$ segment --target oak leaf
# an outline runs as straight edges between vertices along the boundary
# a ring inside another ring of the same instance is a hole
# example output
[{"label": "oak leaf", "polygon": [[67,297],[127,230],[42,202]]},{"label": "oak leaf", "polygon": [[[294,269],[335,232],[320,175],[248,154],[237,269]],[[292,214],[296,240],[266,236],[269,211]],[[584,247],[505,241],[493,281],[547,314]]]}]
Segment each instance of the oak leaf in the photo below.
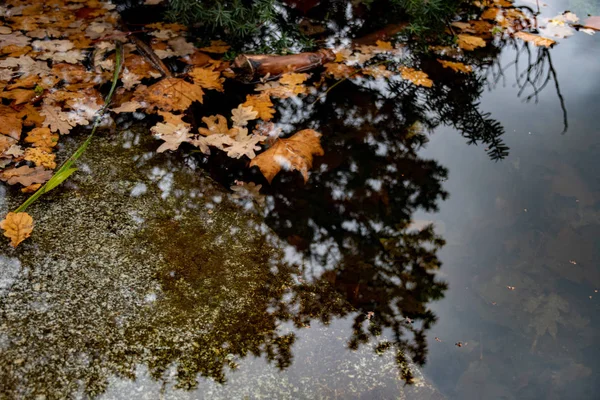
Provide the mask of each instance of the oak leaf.
[{"label": "oak leaf", "polygon": [[42,167],[38,167],[32,168],[28,166],[20,166],[22,167],[6,169],[0,175],[0,180],[6,181],[8,184],[12,185],[18,183],[24,186],[28,186],[34,183],[43,183],[49,180],[52,176],[52,171],[46,170]]},{"label": "oak leaf", "polygon": [[269,96],[265,94],[261,95],[247,95],[246,100],[242,105],[246,107],[252,107],[258,114],[258,118],[264,121],[268,121],[272,119],[275,112],[275,110]]},{"label": "oak leaf", "polygon": [[145,107],[140,102],[136,101],[128,101],[123,103],[118,107],[112,109],[110,110],[118,114],[120,113],[129,112],[135,112],[137,109]]},{"label": "oak leaf", "polygon": [[15,247],[31,235],[33,228],[33,220],[31,216],[24,212],[15,213],[13,212],[9,212],[4,220],[0,221],[0,228],[4,230],[4,236],[5,236],[11,239],[11,246]]},{"label": "oak leaf", "polygon": [[34,147],[46,149],[49,149],[53,147],[57,144],[59,136],[51,132],[49,128],[35,128],[30,131],[25,139],[25,143],[31,143]]},{"label": "oak leaf", "polygon": [[320,143],[320,138],[321,134],[311,129],[306,129],[296,133],[288,139],[278,139],[273,146],[253,159],[249,166],[258,166],[262,173],[270,184],[274,178],[283,168],[287,170],[296,170],[300,171],[304,178],[305,182],[308,181],[308,170],[312,167],[313,155],[323,155],[324,153]]},{"label": "oak leaf", "polygon": [[25,160],[34,162],[36,166],[40,166],[44,167],[48,169],[52,169],[56,168],[55,154],[50,153],[41,148],[29,148],[25,150]]},{"label": "oak leaf", "polygon": [[6,135],[18,140],[20,138],[22,127],[22,122],[21,118],[18,113],[11,108],[0,104],[0,134]]},{"label": "oak leaf", "polygon": [[305,82],[307,79],[309,75],[304,73],[285,73],[287,74],[283,74],[279,80],[280,83],[284,85],[293,86],[299,85]]},{"label": "oak leaf", "polygon": [[521,39],[527,42],[533,43],[536,46],[540,47],[542,46],[548,48],[556,43],[554,40],[533,34],[521,31],[514,33],[513,36]]},{"label": "oak leaf", "polygon": [[216,41],[211,41],[211,45],[206,47],[199,48],[200,51],[202,51],[210,53],[223,53],[227,52],[230,47],[225,42],[218,40]]},{"label": "oak leaf", "polygon": [[166,78],[148,87],[145,92],[146,96],[137,100],[146,102],[164,111],[181,110],[187,109],[194,101],[203,102],[203,90],[198,86],[178,78]]},{"label": "oak leaf", "polygon": [[44,103],[40,112],[41,115],[45,117],[44,122],[42,126],[49,127],[52,132],[57,132],[57,131],[61,134],[68,134],[73,127],[78,124],[74,121],[66,114],[62,111],[60,107]]},{"label": "oak leaf", "polygon": [[414,84],[418,86],[431,87],[433,84],[433,80],[429,79],[427,74],[421,71],[416,70],[412,68],[406,67],[402,66],[404,67],[400,67],[400,70],[402,78],[410,81]]},{"label": "oak leaf", "polygon": [[199,127],[199,133],[204,136],[208,136],[218,134],[229,135],[229,129],[227,120],[224,116],[220,115],[212,115],[214,116],[203,117],[202,120],[207,126],[207,128]]},{"label": "oak leaf", "polygon": [[15,105],[26,103],[36,96],[35,90],[22,89],[20,88],[12,90],[3,92],[0,93],[0,97],[7,99],[13,99]]},{"label": "oak leaf", "polygon": [[464,50],[471,51],[479,47],[486,47],[486,42],[482,38],[475,36],[464,34],[458,34],[458,46]]},{"label": "oak leaf", "polygon": [[437,59],[438,62],[445,68],[450,68],[456,72],[459,72],[468,73],[472,72],[472,67],[459,62],[455,62],[446,60]]},{"label": "oak leaf", "polygon": [[189,132],[189,128],[185,125],[176,125],[169,123],[159,123],[152,127],[151,131],[165,142],[157,149],[158,154],[167,150],[174,151],[178,149],[181,143],[188,142],[192,136]]},{"label": "oak leaf", "polygon": [[194,68],[189,74],[195,83],[205,89],[212,89],[223,92],[223,86],[224,78],[220,78],[220,72],[209,68]]},{"label": "oak leaf", "polygon": [[325,69],[325,73],[332,76],[336,79],[342,79],[346,78],[354,73],[355,69],[349,66],[344,64],[334,63],[327,63],[324,65]]},{"label": "oak leaf", "polygon": [[237,108],[232,110],[232,120],[235,125],[241,127],[248,125],[248,121],[256,119],[259,113],[251,107],[244,107],[241,103]]}]

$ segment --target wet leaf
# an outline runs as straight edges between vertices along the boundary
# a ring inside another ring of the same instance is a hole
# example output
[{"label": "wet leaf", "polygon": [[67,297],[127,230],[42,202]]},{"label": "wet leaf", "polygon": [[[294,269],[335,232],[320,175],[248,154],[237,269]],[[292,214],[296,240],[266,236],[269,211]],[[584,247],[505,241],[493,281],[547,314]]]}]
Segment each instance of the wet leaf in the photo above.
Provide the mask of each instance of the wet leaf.
[{"label": "wet leaf", "polygon": [[224,116],[220,115],[214,115],[207,117],[203,117],[202,120],[207,126],[207,128],[200,127],[198,132],[202,135],[206,136],[218,134],[229,135],[229,129],[227,120]]},{"label": "wet leaf", "polygon": [[38,167],[32,168],[28,166],[22,166],[17,168],[12,168],[4,170],[0,175],[0,180],[5,181],[9,184],[12,185],[19,183],[24,186],[29,186],[35,183],[43,183],[49,180],[52,176],[52,171],[46,170],[42,167]]},{"label": "wet leaf", "polygon": [[512,36],[534,44],[536,46],[549,48],[556,43],[554,40],[522,31],[517,32]]},{"label": "wet leaf", "polygon": [[152,106],[165,111],[184,110],[188,108],[194,101],[203,102],[203,90],[198,86],[178,78],[166,78],[148,87],[147,90],[138,93],[134,99],[141,102],[145,101]]},{"label": "wet leaf", "polygon": [[185,125],[176,125],[169,123],[159,123],[152,127],[151,131],[165,142],[157,149],[158,154],[167,150],[174,151],[178,149],[181,143],[189,142],[192,135],[189,132],[189,127]]},{"label": "wet leaf", "polygon": [[64,135],[69,133],[73,127],[78,124],[71,120],[65,112],[64,113],[60,107],[44,103],[41,109],[40,114],[45,117],[44,121],[43,126],[47,127],[53,132],[58,132]]},{"label": "wet leaf", "polygon": [[29,161],[34,162],[36,166],[40,166],[44,167],[48,169],[52,169],[56,168],[55,154],[50,153],[41,148],[29,148],[25,150],[25,160]]},{"label": "wet leaf", "polygon": [[247,125],[248,121],[256,119],[259,113],[251,107],[246,107],[241,104],[237,108],[232,110],[232,120],[234,125],[242,127]]},{"label": "wet leaf", "polygon": [[464,34],[458,34],[458,45],[462,50],[472,51],[479,47],[486,47],[486,42],[482,38],[475,36]]},{"label": "wet leaf", "polygon": [[308,181],[308,170],[312,167],[313,155],[323,155],[324,153],[320,143],[320,133],[310,129],[306,129],[296,133],[288,139],[278,139],[273,146],[253,159],[249,166],[258,166],[261,171],[270,184],[274,177],[280,172],[282,168],[288,170],[297,170],[301,172],[304,178],[305,182]]},{"label": "wet leaf", "polygon": [[472,72],[472,67],[459,62],[455,62],[446,60],[437,59],[438,62],[445,68],[450,68],[456,72],[459,72],[468,73]]},{"label": "wet leaf", "polygon": [[272,119],[275,112],[275,110],[269,96],[265,94],[261,95],[247,95],[246,100],[242,105],[246,107],[251,107],[258,113],[258,117],[264,121],[268,121]]},{"label": "wet leaf", "polygon": [[223,92],[223,86],[224,78],[220,78],[220,72],[209,68],[194,68],[189,74],[195,83],[205,89],[212,89]]},{"label": "wet leaf", "polygon": [[211,41],[211,45],[206,47],[200,48],[198,50],[206,52],[211,53],[224,53],[228,51],[230,47],[225,42],[218,40],[216,41]]},{"label": "wet leaf", "polygon": [[400,67],[401,75],[403,79],[411,81],[414,84],[418,86],[431,87],[433,84],[433,80],[429,79],[427,74],[421,71],[418,71],[412,68],[404,67]]},{"label": "wet leaf", "polygon": [[0,228],[4,230],[4,236],[5,236],[11,239],[11,246],[15,247],[31,235],[33,228],[33,220],[31,216],[24,212],[15,213],[9,212],[4,220],[0,221]]}]

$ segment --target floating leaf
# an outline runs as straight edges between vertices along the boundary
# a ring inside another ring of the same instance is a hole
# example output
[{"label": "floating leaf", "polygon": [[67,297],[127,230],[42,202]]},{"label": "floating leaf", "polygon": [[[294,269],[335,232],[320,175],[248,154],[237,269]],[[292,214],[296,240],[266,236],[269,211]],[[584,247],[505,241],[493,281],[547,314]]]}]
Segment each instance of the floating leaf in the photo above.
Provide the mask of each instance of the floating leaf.
[{"label": "floating leaf", "polygon": [[464,50],[472,51],[479,47],[486,47],[486,42],[482,38],[475,36],[464,34],[458,34],[458,46]]},{"label": "floating leaf", "polygon": [[157,108],[165,111],[180,110],[186,110],[194,101],[203,102],[203,90],[198,86],[178,78],[165,78],[160,81],[152,85],[140,93],[133,99],[141,102],[144,101]]},{"label": "floating leaf", "polygon": [[251,107],[258,113],[258,117],[264,121],[268,121],[272,119],[275,112],[275,110],[269,96],[266,93],[261,95],[247,95],[246,100],[242,105],[246,107]]},{"label": "floating leaf", "polygon": [[554,40],[525,32],[521,31],[520,32],[516,32],[513,36],[521,39],[527,42],[531,42],[536,46],[549,48],[556,43]]},{"label": "floating leaf", "polygon": [[248,121],[256,119],[259,113],[251,107],[246,107],[241,104],[237,108],[232,110],[232,120],[234,125],[242,127],[247,125]]},{"label": "floating leaf", "polygon": [[414,84],[418,86],[431,87],[433,84],[433,80],[429,79],[427,74],[421,71],[418,71],[412,68],[404,67],[400,67],[400,70],[402,78],[410,81]]},{"label": "floating leaf", "polygon": [[223,86],[224,78],[220,78],[220,72],[209,68],[194,68],[189,74],[195,83],[205,89],[212,89],[223,92]]},{"label": "floating leaf", "polygon": [[448,61],[446,60],[437,59],[438,62],[445,68],[450,68],[456,72],[461,72],[468,73],[472,72],[472,67],[459,62]]}]

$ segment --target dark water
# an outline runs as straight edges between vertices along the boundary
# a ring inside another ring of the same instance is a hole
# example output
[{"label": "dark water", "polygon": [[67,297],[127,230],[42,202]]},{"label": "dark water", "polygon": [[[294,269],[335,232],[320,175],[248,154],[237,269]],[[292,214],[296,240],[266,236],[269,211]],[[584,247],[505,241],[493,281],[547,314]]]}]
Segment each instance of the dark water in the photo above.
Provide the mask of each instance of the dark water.
[{"label": "dark water", "polygon": [[[306,185],[298,173],[283,172],[269,186],[258,171],[214,153],[209,159],[193,154],[161,158],[141,147],[132,157],[139,172],[125,178],[133,187],[131,203],[138,207],[163,197],[165,210],[135,227],[142,232],[126,244],[138,268],[111,276],[96,270],[88,282],[82,267],[74,284],[63,282],[50,260],[44,270],[23,274],[49,292],[35,307],[13,306],[19,289],[28,285],[17,284],[3,301],[0,347],[14,367],[3,369],[3,398],[84,398],[89,394],[109,398],[598,399],[598,300],[600,299],[600,133],[595,119],[600,98],[600,41],[578,32],[550,50],[528,48],[550,83],[538,93],[537,102],[522,100],[536,89],[515,76],[529,67],[522,43],[499,42],[467,60],[479,67],[474,75],[458,75],[442,68],[434,58],[415,53],[419,64],[436,83],[431,89],[419,88],[406,81],[347,80],[314,105],[291,98],[278,104],[278,121],[286,133],[312,128],[322,133],[324,156],[316,158]],[[263,184],[264,206],[251,199],[228,199],[206,182],[174,178],[182,168],[201,167],[224,188],[238,179]],[[201,108],[203,115],[226,112],[244,100],[244,94],[216,98]],[[70,311],[52,322],[61,326],[45,341],[46,308],[56,302]],[[129,131],[114,140],[121,153],[139,142],[138,136]],[[212,222],[234,211],[252,218],[231,217],[233,223]],[[150,185],[139,175],[157,183],[150,197],[141,197]],[[68,320],[75,333],[65,330],[59,319]],[[2,278],[7,294],[14,277]],[[162,267],[155,269],[153,255],[160,254]],[[211,223],[227,234],[210,234]],[[104,305],[98,310],[91,308],[97,296]],[[114,282],[98,291],[94,282]],[[511,64],[520,50],[519,68]],[[78,237],[87,235],[82,221]],[[495,83],[501,65],[504,75]]]}]

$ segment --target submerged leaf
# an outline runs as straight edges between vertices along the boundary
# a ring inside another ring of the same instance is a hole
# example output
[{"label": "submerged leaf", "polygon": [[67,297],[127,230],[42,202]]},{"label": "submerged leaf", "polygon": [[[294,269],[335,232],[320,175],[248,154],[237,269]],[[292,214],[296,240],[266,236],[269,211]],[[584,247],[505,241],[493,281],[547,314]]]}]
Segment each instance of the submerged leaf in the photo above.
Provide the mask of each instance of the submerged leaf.
[{"label": "submerged leaf", "polygon": [[249,166],[258,166],[261,171],[270,184],[274,177],[280,172],[282,168],[290,170],[297,170],[301,172],[304,178],[305,182],[308,181],[308,169],[312,167],[313,155],[323,155],[324,153],[320,143],[320,138],[321,134],[311,129],[306,129],[296,133],[288,139],[278,139],[273,146],[253,159]]},{"label": "submerged leaf", "polygon": [[33,219],[29,214],[22,212],[15,213],[13,212],[9,212],[4,220],[0,221],[0,228],[4,230],[4,236],[5,236],[11,239],[11,245],[15,247],[31,235],[33,228]]}]

